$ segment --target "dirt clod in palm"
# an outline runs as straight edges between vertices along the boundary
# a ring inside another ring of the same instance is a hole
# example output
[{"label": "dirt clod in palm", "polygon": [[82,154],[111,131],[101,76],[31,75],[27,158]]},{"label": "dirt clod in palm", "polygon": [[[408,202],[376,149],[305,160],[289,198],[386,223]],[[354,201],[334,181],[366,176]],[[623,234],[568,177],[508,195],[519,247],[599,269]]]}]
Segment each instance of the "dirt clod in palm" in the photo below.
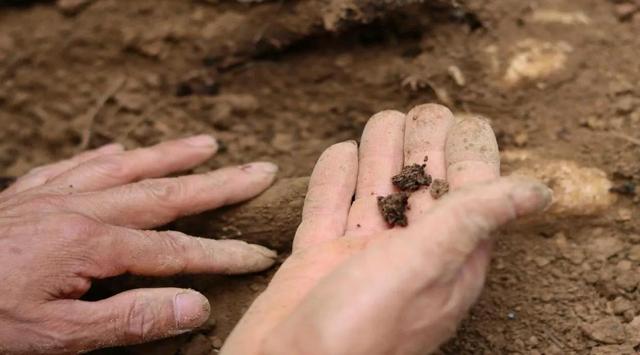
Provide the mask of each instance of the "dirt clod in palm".
[{"label": "dirt clod in palm", "polygon": [[414,165],[405,166],[398,175],[397,175],[392,178],[392,184],[402,191],[416,191],[423,186],[429,186],[432,181],[432,177],[428,174],[426,174],[425,170],[426,164],[412,164]]},{"label": "dirt clod in palm", "polygon": [[[425,172],[426,164],[414,164],[403,167],[400,173],[392,177],[392,184],[402,192],[392,194],[385,197],[378,197],[378,205],[383,217],[390,226],[407,226],[408,222],[406,217],[405,212],[409,208],[408,201],[409,195],[423,187],[429,187],[432,183],[432,177]],[[424,161],[428,161],[428,156],[425,156]]]},{"label": "dirt clod in palm", "polygon": [[407,218],[405,213],[408,208],[408,202],[409,194],[405,192],[400,192],[385,196],[378,196],[378,206],[381,213],[387,223],[391,226],[399,225],[400,226],[407,226]]},{"label": "dirt clod in palm", "polygon": [[430,189],[431,196],[435,199],[439,199],[449,191],[449,184],[446,180],[440,179],[435,179],[431,185],[431,191]]}]

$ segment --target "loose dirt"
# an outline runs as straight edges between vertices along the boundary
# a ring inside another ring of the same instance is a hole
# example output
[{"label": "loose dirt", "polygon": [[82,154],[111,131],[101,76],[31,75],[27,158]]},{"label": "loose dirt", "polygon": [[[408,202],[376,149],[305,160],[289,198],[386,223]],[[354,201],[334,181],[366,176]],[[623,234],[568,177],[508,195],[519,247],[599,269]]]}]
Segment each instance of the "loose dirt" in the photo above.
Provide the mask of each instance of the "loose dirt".
[{"label": "loose dirt", "polygon": [[[48,0],[30,6],[0,7],[0,176],[17,176],[38,165],[67,157],[83,148],[118,141],[132,148],[194,133],[212,133],[222,141],[221,152],[197,171],[256,160],[276,161],[284,178],[308,176],[320,152],[333,143],[359,137],[367,119],[377,111],[392,108],[405,111],[422,102],[447,103],[456,113],[477,114],[490,118],[502,150],[522,149],[543,156],[599,169],[618,186],[635,186],[619,189],[617,202],[590,216],[554,218],[543,224],[517,224],[499,233],[485,292],[453,340],[442,349],[442,354],[633,354],[640,343],[640,229],[637,187],[640,180],[640,89],[636,86],[640,79],[640,6],[636,0],[477,0],[415,4],[377,16],[380,8],[344,14],[298,1],[250,3],[223,1],[94,0],[62,11]],[[104,354],[173,354],[199,349],[217,349],[274,271],[242,277],[193,276],[158,280],[120,278],[96,285],[88,297],[98,298],[131,287],[171,285],[199,289],[211,299],[215,328],[146,345],[98,352]],[[551,185],[564,171],[549,176]],[[232,227],[224,235],[233,236]]]},{"label": "loose dirt", "polygon": [[424,186],[429,186],[432,181],[432,177],[425,172],[426,164],[414,164],[403,167],[400,174],[396,175],[392,177],[392,184],[402,191],[415,191],[419,189]]},{"label": "loose dirt", "polygon": [[409,224],[405,213],[408,207],[408,203],[409,193],[403,192],[395,193],[386,196],[378,196],[378,206],[381,213],[386,222],[392,227],[397,225],[405,227]]},{"label": "loose dirt", "polygon": [[449,184],[446,180],[440,179],[435,179],[431,185],[430,189],[430,193],[431,195],[434,199],[438,199],[448,193],[449,189]]},{"label": "loose dirt", "polygon": [[[386,222],[392,227],[397,225],[405,227],[409,224],[405,214],[406,210],[410,208],[408,200],[412,192],[416,191],[423,187],[429,187],[432,183],[432,176],[426,173],[426,164],[411,164],[403,167],[400,173],[392,177],[392,184],[402,192],[378,197],[378,206],[381,213]],[[441,194],[442,185],[441,183],[436,187]],[[429,158],[425,156],[425,162]],[[433,189],[431,193],[434,197]]]}]

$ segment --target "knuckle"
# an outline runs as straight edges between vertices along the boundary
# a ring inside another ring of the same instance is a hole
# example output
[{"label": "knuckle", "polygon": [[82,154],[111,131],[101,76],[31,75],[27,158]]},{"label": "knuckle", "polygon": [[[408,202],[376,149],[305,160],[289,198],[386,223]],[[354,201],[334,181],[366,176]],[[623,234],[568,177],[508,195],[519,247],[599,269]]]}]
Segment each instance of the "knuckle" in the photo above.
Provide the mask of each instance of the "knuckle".
[{"label": "knuckle", "polygon": [[[84,275],[92,270],[96,269],[96,257],[102,244],[97,237],[104,235],[101,224],[85,216],[71,212],[66,213],[46,213],[37,215],[37,220],[29,226],[26,232],[36,236],[47,236],[47,242],[39,247],[50,254],[46,261],[47,265],[53,265],[57,268],[66,272],[70,272],[74,275]],[[69,278],[62,274],[56,274],[55,281],[58,285],[55,289],[56,294],[71,295],[84,294],[90,286],[87,280],[74,277]]]},{"label": "knuckle", "polygon": [[181,255],[185,254],[190,248],[191,244],[189,241],[188,237],[178,232],[164,232],[164,240],[168,250],[174,252],[174,254]]},{"label": "knuckle", "polygon": [[75,242],[82,240],[86,240],[99,234],[100,224],[90,218],[80,214],[74,213],[67,213],[67,214],[55,216],[50,223],[58,225],[59,231],[62,237],[70,241]]},{"label": "knuckle", "polygon": [[146,297],[140,295],[136,297],[128,308],[123,316],[121,334],[124,341],[128,343],[136,343],[148,341],[153,338],[153,331],[158,318],[154,311],[155,307],[151,304]]},{"label": "knuckle", "polygon": [[303,212],[303,216],[315,217],[319,215],[325,214],[327,210],[322,204],[322,199],[318,197],[322,191],[326,188],[327,184],[320,183],[309,187],[309,192],[305,198]]},{"label": "knuckle", "polygon": [[63,195],[52,194],[46,193],[48,194],[33,194],[28,197],[21,203],[21,207],[31,211],[37,211],[41,213],[60,211],[65,209],[67,201],[66,197]]},{"label": "knuckle", "polygon": [[138,183],[138,188],[140,188],[151,197],[154,201],[163,205],[172,205],[174,201],[178,201],[179,200],[187,195],[187,187],[183,182],[178,179],[161,179],[163,180],[151,181],[145,181]]},{"label": "knuckle", "polygon": [[[203,175],[207,179],[207,183],[214,189],[221,188],[231,183],[235,180],[240,176],[245,176],[248,172],[248,167],[252,164],[247,164],[245,165],[223,168],[214,171]],[[254,174],[248,174],[252,176],[256,174]]]},{"label": "knuckle", "polygon": [[117,154],[115,155],[107,156],[100,158],[98,158],[90,162],[90,168],[98,174],[109,178],[118,179],[127,178],[132,173],[126,163],[125,159],[123,159],[123,154]]},{"label": "knuckle", "polygon": [[168,270],[179,273],[186,269],[187,264],[186,259],[184,256],[189,254],[193,247],[193,243],[188,236],[178,232],[155,232],[159,234],[159,238],[155,237],[162,245],[164,253],[164,262],[158,263]]}]

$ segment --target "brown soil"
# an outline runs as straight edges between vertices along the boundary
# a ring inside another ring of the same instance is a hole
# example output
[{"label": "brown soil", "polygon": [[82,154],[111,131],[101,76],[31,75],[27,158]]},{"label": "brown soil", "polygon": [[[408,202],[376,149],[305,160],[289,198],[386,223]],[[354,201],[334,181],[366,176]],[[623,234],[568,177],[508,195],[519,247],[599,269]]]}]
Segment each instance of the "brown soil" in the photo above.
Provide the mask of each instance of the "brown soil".
[{"label": "brown soil", "polygon": [[405,192],[401,192],[397,193],[394,193],[387,196],[378,196],[378,206],[381,213],[386,222],[392,227],[397,225],[404,227],[408,225],[408,222],[405,213],[408,208],[408,202],[409,194]]},{"label": "brown soil", "polygon": [[414,165],[404,166],[399,174],[392,177],[392,184],[402,191],[415,191],[419,189],[423,186],[429,186],[432,181],[432,177],[425,172],[426,164],[412,164]]},{"label": "brown soil", "polygon": [[446,180],[440,179],[435,179],[431,185],[430,189],[430,193],[431,195],[434,199],[438,199],[445,195],[449,190],[449,184]]},{"label": "brown soil", "polygon": [[[468,0],[463,6],[416,4],[381,17],[367,11],[320,16],[296,1],[243,4],[231,1],[95,0],[85,7],[62,14],[51,1],[38,2],[31,7],[0,7],[0,176],[18,176],[34,166],[66,157],[81,149],[115,141],[134,147],[199,132],[215,133],[225,148],[200,170],[257,160],[270,160],[280,164],[282,177],[308,176],[320,152],[334,142],[358,138],[368,117],[379,110],[393,108],[406,111],[418,103],[437,101],[449,105],[455,112],[481,114],[491,119],[502,149],[521,148],[603,169],[618,186],[629,186],[615,205],[596,217],[553,220],[543,225],[515,225],[500,233],[485,293],[456,336],[441,352],[445,354],[631,354],[638,345],[640,301],[640,228],[637,185],[640,181],[640,118],[639,3],[635,0]],[[184,349],[218,347],[251,301],[267,284],[271,273],[239,277],[194,276],[159,280],[121,278],[111,284],[119,287],[95,287],[93,294],[141,285],[173,285],[198,288],[210,298],[216,325]],[[560,65],[541,79],[528,72],[506,70],[510,60],[551,53]],[[99,353],[174,354],[194,336],[185,336],[126,349],[104,350]],[[544,43],[527,56],[517,56],[537,43]]]}]

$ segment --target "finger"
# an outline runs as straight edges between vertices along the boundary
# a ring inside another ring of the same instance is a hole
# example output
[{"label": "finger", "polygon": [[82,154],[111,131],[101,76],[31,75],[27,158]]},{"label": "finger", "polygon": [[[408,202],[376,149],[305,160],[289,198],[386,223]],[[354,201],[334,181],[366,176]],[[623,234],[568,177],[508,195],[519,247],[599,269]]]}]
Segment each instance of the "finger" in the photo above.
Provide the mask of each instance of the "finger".
[{"label": "finger", "polygon": [[50,310],[64,327],[57,327],[56,331],[66,333],[58,335],[70,343],[64,350],[68,352],[84,352],[100,348],[141,343],[176,335],[190,331],[200,326],[210,317],[210,305],[206,297],[193,290],[173,288],[159,288],[157,289],[138,289],[124,292],[101,301],[91,302],[76,300],[63,300],[51,302]]},{"label": "finger", "polygon": [[174,178],[152,179],[96,192],[69,196],[68,202],[69,206],[106,223],[135,228],[151,228],[168,223],[179,217],[198,213],[226,205],[240,202],[256,196],[272,184],[278,169],[275,164],[264,162],[258,162],[237,167],[220,169],[207,174],[193,175]]},{"label": "finger", "polygon": [[334,239],[344,234],[348,215],[356,184],[358,167],[357,144],[353,141],[336,144],[327,149],[320,157],[311,176],[303,210],[302,219],[294,240],[293,249],[306,248],[324,241]]},{"label": "finger", "polygon": [[[430,213],[406,230],[405,239],[412,240],[407,242],[420,250],[424,258],[431,260],[437,260],[442,269],[450,271],[449,276],[454,277],[460,265],[465,262],[470,254],[474,252],[480,243],[487,241],[490,232],[512,220],[546,208],[551,201],[552,194],[550,189],[537,181],[520,178],[502,178],[495,181],[478,185],[473,188],[461,190],[444,199],[441,204]],[[428,239],[423,235],[428,230]]]},{"label": "finger", "polygon": [[[532,181],[502,180],[475,189],[451,195],[418,222],[405,229],[389,231],[390,238],[382,239],[325,278],[306,298],[286,320],[272,330],[268,341],[264,343],[265,354],[278,354],[292,348],[299,353],[309,353],[299,340],[300,334],[320,340],[314,344],[313,351],[324,354],[431,353],[451,336],[457,324],[479,294],[484,276],[472,268],[485,268],[486,237],[490,231],[512,219],[544,208],[551,201],[550,190],[543,185]],[[385,340],[389,334],[396,339],[405,338],[402,342],[391,343]],[[336,322],[336,315],[359,314],[359,317],[340,317],[340,322]],[[360,302],[353,302],[353,294],[360,295]],[[423,334],[418,337],[405,334]],[[385,307],[373,307],[382,303]],[[470,269],[462,270],[464,264]]]},{"label": "finger", "polygon": [[[406,119],[404,155],[405,159],[404,166],[415,164],[424,164],[427,157],[426,168],[427,173],[431,175],[433,179],[446,179],[445,157],[444,152],[447,133],[454,123],[454,117],[450,110],[443,106],[432,104],[428,104],[415,107],[409,112]],[[409,200],[410,209],[406,214],[409,222],[416,220],[427,211],[433,204],[433,199],[427,189],[420,189],[412,194]]]},{"label": "finger", "polygon": [[390,179],[401,170],[403,162],[404,130],[405,115],[397,111],[383,111],[373,116],[366,125],[362,137],[359,152],[359,159],[357,185],[355,199],[349,214],[347,230],[352,234],[367,234],[388,228],[388,226],[378,211],[377,197],[391,194],[395,190]]},{"label": "finger", "polygon": [[497,179],[500,174],[500,158],[498,146],[494,133],[488,121],[479,117],[466,117],[454,125],[449,133],[446,145],[447,178],[452,190],[476,183]]},{"label": "finger", "polygon": [[152,276],[167,276],[184,273],[205,273],[238,274],[262,271],[272,266],[275,262],[277,254],[267,248],[257,245],[235,240],[218,240],[194,237],[176,231],[143,231],[113,226],[105,226],[99,231],[96,246],[88,257],[94,261],[93,266],[86,270],[90,277],[97,278],[104,278],[128,273],[137,275]]},{"label": "finger", "polygon": [[72,186],[75,191],[86,191],[97,190],[116,186],[146,178],[160,177],[175,172],[189,169],[202,163],[213,155],[217,149],[217,141],[209,135],[200,135],[178,140],[164,142],[152,147],[137,149],[123,153],[92,160],[73,169],[52,180],[48,185],[55,187],[63,187]]},{"label": "finger", "polygon": [[63,173],[74,168],[83,163],[99,157],[119,153],[124,151],[124,147],[120,144],[115,143],[106,145],[97,149],[84,152],[69,159],[54,163],[35,168],[18,180],[3,192],[3,194],[14,194],[39,186],[43,185],[50,180]]}]

